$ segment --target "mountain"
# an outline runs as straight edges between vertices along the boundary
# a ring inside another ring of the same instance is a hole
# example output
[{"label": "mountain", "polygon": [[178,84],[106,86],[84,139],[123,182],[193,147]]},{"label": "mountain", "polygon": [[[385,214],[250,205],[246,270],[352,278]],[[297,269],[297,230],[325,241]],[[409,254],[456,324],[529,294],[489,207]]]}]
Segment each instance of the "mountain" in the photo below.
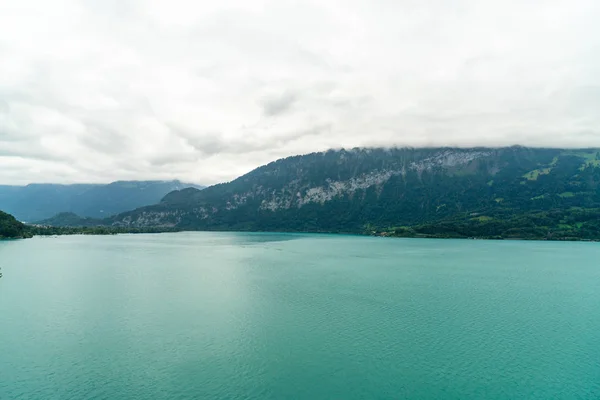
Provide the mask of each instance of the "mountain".
[{"label": "mountain", "polygon": [[0,239],[26,238],[30,236],[27,231],[26,226],[18,221],[11,215],[4,212],[0,211]]},{"label": "mountain", "polygon": [[202,187],[175,181],[120,181],[105,185],[83,184],[68,185],[48,184],[33,184],[25,186],[0,186],[0,208],[12,214],[21,221],[33,222],[49,218],[60,212],[71,212],[85,217],[102,218],[140,207],[157,203],[169,192],[187,187]]},{"label": "mountain", "polygon": [[37,226],[56,227],[88,227],[99,226],[103,225],[103,221],[99,219],[87,217],[81,217],[75,213],[69,212],[62,212],[50,218],[35,222],[34,224]]},{"label": "mountain", "polygon": [[600,238],[600,149],[563,149],[529,148],[516,146],[505,148],[428,148],[360,149],[332,151],[285,158],[261,167],[231,182],[210,187],[201,191],[191,188],[175,191],[165,196],[159,204],[141,208],[106,219],[102,223],[119,227],[157,227],[186,230],[235,230],[375,233],[400,236],[568,238]]}]

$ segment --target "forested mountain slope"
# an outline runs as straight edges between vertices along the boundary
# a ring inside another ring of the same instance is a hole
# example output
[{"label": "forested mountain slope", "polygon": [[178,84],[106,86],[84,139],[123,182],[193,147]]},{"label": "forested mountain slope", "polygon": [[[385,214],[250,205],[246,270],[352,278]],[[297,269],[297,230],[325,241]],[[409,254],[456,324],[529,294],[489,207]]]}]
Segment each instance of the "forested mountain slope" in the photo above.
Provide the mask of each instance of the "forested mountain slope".
[{"label": "forested mountain slope", "polygon": [[25,238],[30,236],[27,230],[25,225],[16,220],[13,216],[4,212],[0,211],[0,239],[6,239]]},{"label": "forested mountain slope", "polygon": [[[171,192],[157,205],[137,209],[105,220],[104,224],[122,227],[159,227],[198,230],[254,230],[258,231],[369,232],[404,235],[429,224],[455,223],[489,227],[492,222],[514,220],[521,216],[529,216],[520,224],[531,224],[530,215],[552,215],[550,223],[546,220],[548,235],[552,229],[587,229],[596,235],[594,209],[600,208],[600,149],[576,150],[515,147],[507,148],[439,148],[359,149],[324,152],[282,159],[259,168],[231,182],[213,186],[203,190],[187,189]],[[589,211],[584,221],[569,222],[568,216],[583,209]],[[449,236],[465,236],[468,230],[461,233],[449,232]],[[487,236],[493,236],[500,231],[489,228]],[[514,227],[502,226],[502,232]]]}]

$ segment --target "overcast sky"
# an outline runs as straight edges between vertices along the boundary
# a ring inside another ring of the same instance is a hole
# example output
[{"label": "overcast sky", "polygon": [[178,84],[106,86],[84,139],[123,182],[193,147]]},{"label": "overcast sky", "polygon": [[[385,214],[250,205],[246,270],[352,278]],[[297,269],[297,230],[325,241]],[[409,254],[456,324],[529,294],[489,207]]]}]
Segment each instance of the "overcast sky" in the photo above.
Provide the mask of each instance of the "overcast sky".
[{"label": "overcast sky", "polygon": [[269,0],[0,0],[0,184],[20,184],[32,182],[106,182],[119,179],[178,179],[208,184],[229,180],[267,162],[285,156],[340,147],[410,145],[475,145],[600,146],[600,0],[305,0],[299,1]]}]

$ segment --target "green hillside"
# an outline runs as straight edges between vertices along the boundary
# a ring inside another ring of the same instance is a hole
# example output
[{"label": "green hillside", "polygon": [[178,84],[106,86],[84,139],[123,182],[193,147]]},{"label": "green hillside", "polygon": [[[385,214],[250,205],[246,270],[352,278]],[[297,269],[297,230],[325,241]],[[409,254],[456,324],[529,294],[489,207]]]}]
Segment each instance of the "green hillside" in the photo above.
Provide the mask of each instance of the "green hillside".
[{"label": "green hillside", "polygon": [[26,226],[18,221],[11,215],[4,212],[0,211],[0,239],[7,239],[26,238],[31,236],[28,231]]}]

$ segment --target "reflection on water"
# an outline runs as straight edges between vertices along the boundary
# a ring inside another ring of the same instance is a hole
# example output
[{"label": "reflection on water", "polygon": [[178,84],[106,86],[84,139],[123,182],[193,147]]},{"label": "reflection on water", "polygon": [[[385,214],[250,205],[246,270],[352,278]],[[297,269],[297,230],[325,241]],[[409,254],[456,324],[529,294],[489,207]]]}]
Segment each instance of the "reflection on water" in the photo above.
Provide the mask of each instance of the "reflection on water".
[{"label": "reflection on water", "polygon": [[245,245],[258,244],[272,242],[280,242],[303,239],[311,235],[292,233],[279,233],[262,232],[258,233],[223,233],[232,243],[236,244]]}]

